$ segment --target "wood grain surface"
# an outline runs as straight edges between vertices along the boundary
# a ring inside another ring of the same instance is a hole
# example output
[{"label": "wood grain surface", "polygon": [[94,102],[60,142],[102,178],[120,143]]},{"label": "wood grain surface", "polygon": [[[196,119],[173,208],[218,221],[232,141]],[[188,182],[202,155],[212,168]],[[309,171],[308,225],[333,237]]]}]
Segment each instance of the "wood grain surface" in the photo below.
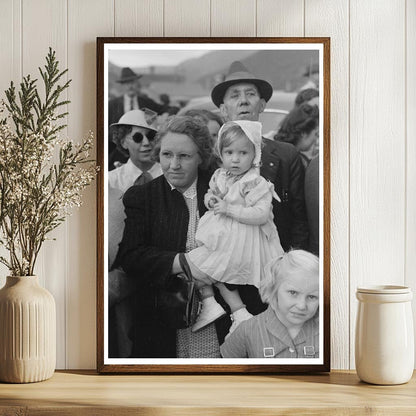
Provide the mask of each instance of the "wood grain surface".
[{"label": "wood grain surface", "polygon": [[279,376],[128,376],[123,375],[101,376],[91,371],[57,372],[51,379],[41,383],[16,385],[0,384],[0,415],[89,415],[93,414],[142,415],[268,415],[361,415],[365,414],[386,415],[416,415],[415,375],[408,384],[394,386],[378,386],[361,383],[354,372],[334,372],[328,375],[298,376],[293,375]]},{"label": "wood grain surface", "polygon": [[[350,335],[346,327],[347,318],[350,314],[349,273],[349,241],[347,237],[349,225],[345,219],[349,217],[349,110],[348,106],[349,74],[348,68],[349,60],[348,47],[331,47],[331,84],[330,88],[331,102],[331,118],[330,122],[331,146],[331,227],[330,235],[331,249],[331,303],[331,362],[332,368],[343,369],[349,368],[349,357]],[[335,0],[317,0],[313,2],[306,2],[305,15],[309,17],[305,23],[305,36],[330,36],[332,45],[348,45],[348,3]]]},{"label": "wood grain surface", "polygon": [[[44,68],[45,60],[49,47],[56,51],[56,58],[60,63],[59,67],[61,71],[68,67],[67,56],[67,17],[66,0],[42,0],[35,2],[28,0],[22,0],[21,5],[22,24],[21,28],[22,50],[22,72],[23,76],[30,74],[32,78],[38,79],[39,92],[43,95],[43,83],[38,70],[39,66]],[[68,222],[53,230],[47,237],[56,241],[46,241],[41,248],[35,269],[35,273],[39,278],[40,285],[48,289],[54,297],[56,305],[57,339],[57,366],[65,368],[66,362],[66,325],[67,319],[66,300],[67,302],[66,291],[68,272],[66,261],[70,255]],[[65,128],[60,133],[62,138],[67,137],[69,129]],[[64,101],[68,96],[67,89],[60,98]],[[68,78],[67,73],[62,79],[64,83]],[[53,160],[57,162],[59,157],[56,153]],[[62,106],[61,111],[67,111],[67,106]],[[38,24],[43,21],[48,21],[48,24]]]},{"label": "wood grain surface", "polygon": [[[405,35],[404,29],[405,17],[403,2],[393,3],[384,1],[370,0],[364,3],[354,0],[350,4],[350,20],[357,23],[351,27],[350,36],[351,48],[354,52],[350,59],[350,278],[350,301],[352,306],[350,312],[350,366],[354,367],[354,342],[357,301],[355,296],[356,288],[360,286],[383,284],[403,285],[405,276],[405,206],[406,202],[405,175],[405,91],[405,83],[396,84],[397,79],[404,79],[405,71],[405,48],[396,46],[404,41]],[[387,16],[392,29],[387,33],[381,27],[378,22]],[[376,104],[383,100],[384,92],[391,89],[391,97],[381,105]],[[383,54],[376,53],[383,48]]]},{"label": "wood grain surface", "polygon": [[[73,247],[76,247],[78,252],[87,252],[96,246],[95,224],[96,210],[96,192],[97,180],[84,191],[82,208],[74,211],[72,216],[67,219],[68,231],[67,243],[69,252],[65,257],[68,276],[66,283],[66,342],[65,346],[66,354],[65,368],[88,368],[89,363],[95,361],[95,336],[94,325],[89,321],[95,317],[96,306],[94,293],[96,289],[95,281],[90,277],[95,275],[96,265],[95,257],[75,257]],[[102,33],[109,36],[113,35],[113,0],[91,0],[83,2],[76,0],[70,0],[68,4],[68,57],[69,77],[72,81],[68,96],[71,102],[68,106],[68,135],[75,143],[79,143],[83,137],[86,137],[89,131],[93,131],[96,121],[96,72],[95,41],[91,41],[95,33]],[[95,158],[95,148],[91,153]]]}]

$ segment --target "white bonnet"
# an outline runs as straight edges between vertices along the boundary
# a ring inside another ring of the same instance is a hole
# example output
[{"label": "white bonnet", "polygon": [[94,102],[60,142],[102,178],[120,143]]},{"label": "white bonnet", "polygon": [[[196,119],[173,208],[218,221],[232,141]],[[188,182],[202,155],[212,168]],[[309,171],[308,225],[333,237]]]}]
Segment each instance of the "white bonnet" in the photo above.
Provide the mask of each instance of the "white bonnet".
[{"label": "white bonnet", "polygon": [[261,157],[262,133],[262,125],[259,121],[240,120],[236,120],[227,122],[222,126],[218,133],[217,149],[219,152],[221,140],[223,139],[223,134],[224,130],[228,129],[232,125],[238,125],[243,131],[249,140],[253,143],[255,150],[255,155],[253,161],[253,165],[256,167],[260,167]]}]

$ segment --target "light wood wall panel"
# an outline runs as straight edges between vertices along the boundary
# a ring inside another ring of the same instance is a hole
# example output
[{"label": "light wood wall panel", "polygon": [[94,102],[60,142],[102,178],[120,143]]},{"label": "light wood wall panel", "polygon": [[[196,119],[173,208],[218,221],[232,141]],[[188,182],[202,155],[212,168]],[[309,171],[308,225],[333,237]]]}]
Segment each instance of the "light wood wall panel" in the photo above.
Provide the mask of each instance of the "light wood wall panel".
[{"label": "light wood wall panel", "polygon": [[[18,86],[21,80],[22,70],[21,39],[21,0],[1,0],[2,9],[0,15],[0,100],[5,99],[4,91],[9,88],[11,80]],[[6,277],[9,273],[7,267],[0,263],[0,288],[6,283]],[[0,255],[8,258],[8,252],[2,247],[0,247]]]},{"label": "light wood wall panel", "polygon": [[[82,207],[74,211],[72,216],[68,219],[68,244],[71,249],[67,261],[68,277],[66,287],[66,305],[67,309],[66,332],[67,337],[66,342],[67,355],[66,368],[95,368],[96,363],[96,212],[96,182],[84,191]],[[69,91],[68,136],[75,142],[79,142],[91,131],[95,132],[96,120],[96,36],[112,36],[114,32],[114,0],[68,0],[68,58],[69,76],[72,80]],[[92,158],[95,158],[95,147],[92,151]]]},{"label": "light wood wall panel", "polygon": [[404,284],[405,238],[405,81],[405,1],[386,1],[370,0],[366,2],[351,0],[350,31],[351,74],[350,79],[350,243],[350,288],[351,304],[350,365],[354,368],[354,338],[356,311],[355,291],[357,286],[383,283]]},{"label": "light wood wall panel", "polygon": [[21,0],[2,0],[1,5],[2,6],[0,16],[0,100],[5,98],[4,92],[10,85],[11,81],[18,84],[21,79],[21,65],[22,61],[21,50]]},{"label": "light wood wall panel", "polygon": [[193,0],[168,0],[164,2],[164,36],[169,37],[179,36],[180,37],[206,37],[210,36],[210,0],[200,0],[196,2]]},{"label": "light wood wall panel", "polygon": [[115,22],[115,36],[156,37],[163,36],[164,14],[163,15],[164,5],[164,0],[115,0],[115,14],[114,18]]},{"label": "light wood wall panel", "polygon": [[298,36],[304,36],[304,0],[293,0],[289,2],[285,0],[257,0],[257,36],[262,37],[275,37]]},{"label": "light wood wall panel", "polygon": [[[35,2],[28,0],[24,0],[22,4],[22,65],[23,75],[31,74],[35,78],[40,78],[38,67],[43,67],[50,46],[56,51],[56,56],[60,63],[60,69],[67,68],[67,5],[65,0],[39,0]],[[67,264],[71,259],[73,248],[68,246],[68,223],[66,222],[49,235],[49,239],[56,239],[56,241],[45,241],[42,247],[35,272],[39,277],[40,283],[52,293],[55,299],[57,314],[57,368],[64,368],[66,364],[66,295],[65,291],[68,274]],[[67,135],[67,128],[61,131],[62,136]],[[67,99],[66,92],[61,98]],[[43,84],[39,80],[39,87]]]},{"label": "light wood wall panel", "polygon": [[331,119],[330,123],[331,147],[331,318],[331,367],[337,369],[349,367],[349,348],[350,342],[348,329],[350,312],[349,297],[349,155],[349,104],[348,100],[349,82],[349,56],[348,3],[335,0],[307,0],[305,4],[305,36],[331,37]]},{"label": "light wood wall panel", "polygon": [[211,36],[220,37],[252,37],[256,36],[256,0],[211,0]]},{"label": "light wood wall panel", "polygon": [[[407,197],[406,214],[406,275],[405,284],[412,288],[415,296],[416,288],[416,0],[408,0],[406,3],[407,8],[406,13],[407,18],[406,25],[406,55],[407,59],[406,76],[406,91],[407,95],[406,106],[406,135],[407,155],[406,166],[407,170],[406,181],[406,193]],[[413,304],[414,322],[416,323],[416,300],[414,296]],[[415,337],[416,335],[416,325],[415,326]]]}]

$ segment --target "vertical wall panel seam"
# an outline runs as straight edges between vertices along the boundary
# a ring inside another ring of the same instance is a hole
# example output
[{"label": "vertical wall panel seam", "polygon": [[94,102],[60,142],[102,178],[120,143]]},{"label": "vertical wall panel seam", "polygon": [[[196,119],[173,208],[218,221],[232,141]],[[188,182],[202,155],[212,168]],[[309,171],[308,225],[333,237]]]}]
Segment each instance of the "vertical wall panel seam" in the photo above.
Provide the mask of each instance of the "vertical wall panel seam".
[{"label": "vertical wall panel seam", "polygon": [[351,77],[351,0],[348,0],[348,90],[348,135],[347,133],[348,140],[348,153],[347,157],[348,173],[348,269],[347,273],[348,279],[348,343],[349,346],[348,351],[348,368],[351,369],[351,350],[352,346],[351,335],[352,326],[351,317],[351,245],[351,196],[350,198],[351,182],[350,156],[351,150],[351,91],[350,87]]},{"label": "vertical wall panel seam", "polygon": [[163,0],[163,4],[162,19],[163,24],[162,25],[163,30],[162,35],[164,38],[165,36],[165,25],[166,21],[165,16],[165,0]]},{"label": "vertical wall panel seam", "polygon": [[19,79],[21,80],[23,76],[23,0],[19,0],[19,4],[20,10],[19,9],[20,15],[20,23],[19,21],[20,29],[20,68]]},{"label": "vertical wall panel seam", "polygon": [[306,0],[303,0],[303,37],[305,37],[306,33]]},{"label": "vertical wall panel seam", "polygon": [[[68,315],[67,310],[68,304],[67,300],[68,290],[68,259],[70,254],[68,248],[68,234],[69,230],[68,221],[67,219],[65,222],[65,234],[66,238],[65,243],[65,250],[66,254],[65,259],[64,287],[64,319],[65,324],[64,337],[64,342],[63,344],[65,349],[64,353],[65,361],[65,369],[69,368],[68,367],[68,344],[67,346],[68,338],[68,324],[67,319]],[[66,0],[66,21],[67,25],[66,32],[66,68],[70,68],[69,61],[69,1],[71,0]],[[66,75],[66,82],[69,78],[69,70]],[[69,100],[69,93],[67,89],[66,95],[67,95],[66,99]],[[67,118],[68,122],[70,121],[68,113]],[[68,137],[68,126],[66,130]],[[67,104],[68,109],[69,104]]]},{"label": "vertical wall panel seam", "polygon": [[20,27],[20,70],[19,79],[21,80],[23,76],[23,0],[20,0],[20,23],[19,21]]},{"label": "vertical wall panel seam", "polygon": [[209,36],[212,37],[212,0],[209,0]]},{"label": "vertical wall panel seam", "polygon": [[255,0],[255,36],[258,37],[258,0]]},{"label": "vertical wall panel seam", "polygon": [[408,117],[407,110],[408,112],[407,100],[408,96],[407,89],[407,79],[408,74],[407,67],[408,58],[407,53],[408,49],[407,48],[407,37],[408,33],[407,29],[407,0],[404,0],[404,139],[405,143],[404,168],[404,189],[405,193],[404,214],[404,251],[403,255],[404,259],[404,272],[403,281],[405,286],[407,282],[407,216],[408,186],[408,174],[407,176],[408,168],[408,136],[407,123]]},{"label": "vertical wall panel seam", "polygon": [[113,0],[113,37],[117,36],[116,35],[116,0]]}]

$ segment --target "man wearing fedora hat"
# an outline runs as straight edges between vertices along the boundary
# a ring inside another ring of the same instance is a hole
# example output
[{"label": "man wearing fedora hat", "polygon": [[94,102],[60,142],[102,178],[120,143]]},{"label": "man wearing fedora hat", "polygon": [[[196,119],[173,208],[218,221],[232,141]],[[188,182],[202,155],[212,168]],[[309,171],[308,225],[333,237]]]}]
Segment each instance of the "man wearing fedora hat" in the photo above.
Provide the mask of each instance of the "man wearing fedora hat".
[{"label": "man wearing fedora hat", "polygon": [[[274,184],[276,191],[282,202],[273,201],[273,207],[274,221],[278,230],[281,243],[285,251],[291,248],[308,248],[308,227],[304,197],[304,169],[298,153],[294,146],[287,143],[277,142],[263,138],[261,175]],[[212,101],[220,110],[226,121],[241,120],[259,121],[259,113],[264,111],[266,105],[273,93],[273,87],[266,81],[258,78],[251,74],[241,62],[236,61],[231,64],[225,80],[214,87],[211,93]],[[256,289],[247,285],[239,287],[240,294],[248,309],[254,314],[260,313],[258,293],[246,289]]]},{"label": "man wearing fedora hat", "polygon": [[[129,111],[146,108],[153,111],[158,114],[163,114],[166,110],[166,106],[159,104],[141,93],[141,89],[140,78],[143,76],[137,74],[129,68],[126,67],[121,69],[121,76],[116,82],[120,84],[122,88],[123,95],[110,100],[108,107],[109,125],[117,123],[123,114]],[[109,170],[115,169],[114,162],[117,161],[125,162],[125,157],[119,153],[114,144],[111,137],[109,137]]]}]

